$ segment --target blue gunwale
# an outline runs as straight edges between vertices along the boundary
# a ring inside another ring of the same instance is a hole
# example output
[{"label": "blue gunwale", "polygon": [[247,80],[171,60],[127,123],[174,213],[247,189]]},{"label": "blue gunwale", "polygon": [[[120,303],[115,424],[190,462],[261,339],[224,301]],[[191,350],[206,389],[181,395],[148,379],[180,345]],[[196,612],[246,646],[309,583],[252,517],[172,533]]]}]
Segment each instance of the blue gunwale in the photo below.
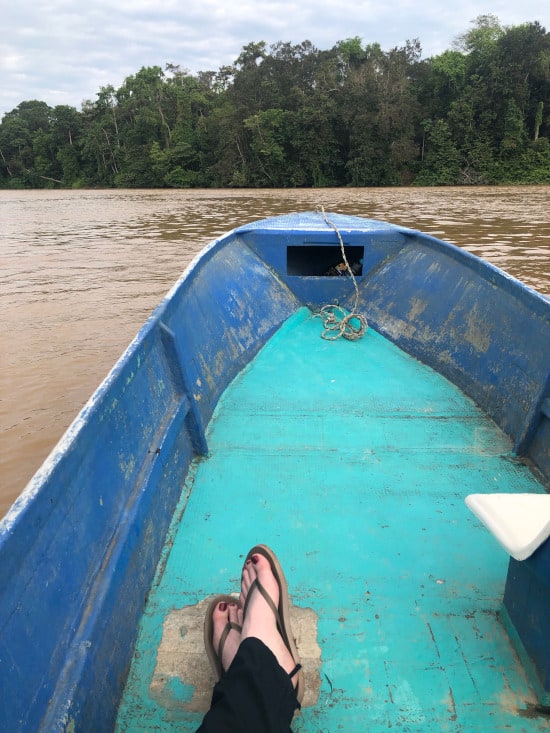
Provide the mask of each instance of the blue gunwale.
[{"label": "blue gunwale", "polygon": [[547,718],[537,717],[535,699],[498,617],[508,558],[465,508],[463,498],[475,490],[544,491],[526,467],[512,457],[510,440],[457,388],[371,330],[360,343],[322,341],[321,323],[305,308],[293,315],[223,393],[207,432],[210,455],[199,461],[184,492],[166,552],[142,619],[136,653],[117,723],[117,732],[196,730],[203,714],[187,710],[196,680],[168,674],[156,658],[167,617],[179,609],[197,604],[216,593],[237,591],[241,556],[258,540],[274,546],[284,564],[295,606],[312,608],[318,616],[318,639],[321,651],[319,699],[295,720],[295,730],[381,731],[396,726],[408,731],[547,730]]}]

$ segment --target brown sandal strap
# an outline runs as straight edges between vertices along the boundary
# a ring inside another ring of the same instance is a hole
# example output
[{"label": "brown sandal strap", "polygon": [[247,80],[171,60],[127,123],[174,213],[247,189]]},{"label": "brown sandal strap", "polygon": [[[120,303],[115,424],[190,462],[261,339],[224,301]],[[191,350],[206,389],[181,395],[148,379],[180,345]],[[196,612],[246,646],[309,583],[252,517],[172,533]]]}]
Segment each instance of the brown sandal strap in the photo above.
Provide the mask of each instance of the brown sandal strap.
[{"label": "brown sandal strap", "polygon": [[276,620],[277,628],[288,649],[289,647],[288,638],[285,630],[277,607],[266,590],[257,578],[252,583],[249,589],[243,610],[243,619],[245,618],[249,602],[254,590],[258,590],[261,594],[267,603],[274,615]]},{"label": "brown sandal strap", "polygon": [[228,621],[225,626],[223,631],[218,645],[217,654],[221,666],[223,671],[222,655],[224,647],[228,636],[232,629],[241,633],[242,631],[242,626],[233,622]]}]

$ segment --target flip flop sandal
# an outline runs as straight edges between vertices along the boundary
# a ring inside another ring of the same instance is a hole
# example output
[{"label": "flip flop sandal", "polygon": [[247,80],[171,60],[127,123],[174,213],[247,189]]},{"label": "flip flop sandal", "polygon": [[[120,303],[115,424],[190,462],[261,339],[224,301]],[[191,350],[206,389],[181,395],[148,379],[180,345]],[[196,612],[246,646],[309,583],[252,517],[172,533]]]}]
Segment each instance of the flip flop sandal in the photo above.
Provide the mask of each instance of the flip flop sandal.
[{"label": "flip flop sandal", "polygon": [[219,641],[218,648],[216,649],[213,642],[213,634],[214,630],[213,615],[214,610],[220,603],[235,604],[240,608],[240,603],[238,599],[229,595],[218,595],[210,602],[206,613],[204,625],[204,642],[207,655],[216,680],[219,681],[225,672],[222,665],[222,657],[223,651],[228,635],[233,630],[241,632],[243,627],[233,622],[227,621]]},{"label": "flip flop sandal", "polygon": [[300,704],[304,695],[304,675],[295,641],[292,632],[290,621],[290,608],[287,582],[282,568],[274,552],[268,546],[259,544],[252,548],[246,556],[245,563],[255,554],[259,554],[263,556],[269,561],[273,574],[279,585],[279,603],[277,607],[265,589],[256,577],[251,585],[243,609],[243,620],[246,615],[248,604],[254,590],[258,590],[264,598],[273,612],[277,623],[277,628],[296,665],[294,669],[288,674],[290,678],[297,674],[296,698]]}]

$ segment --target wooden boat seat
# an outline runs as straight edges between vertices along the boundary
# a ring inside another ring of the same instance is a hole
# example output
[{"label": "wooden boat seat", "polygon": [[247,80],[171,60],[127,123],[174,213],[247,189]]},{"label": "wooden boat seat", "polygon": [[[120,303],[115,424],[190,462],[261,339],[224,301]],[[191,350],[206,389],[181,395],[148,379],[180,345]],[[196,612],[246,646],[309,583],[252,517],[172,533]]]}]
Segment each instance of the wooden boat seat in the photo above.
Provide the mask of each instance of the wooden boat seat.
[{"label": "wooden boat seat", "polygon": [[550,494],[504,494],[470,494],[465,500],[468,507],[483,523],[512,557],[519,561],[527,559],[550,537]]}]

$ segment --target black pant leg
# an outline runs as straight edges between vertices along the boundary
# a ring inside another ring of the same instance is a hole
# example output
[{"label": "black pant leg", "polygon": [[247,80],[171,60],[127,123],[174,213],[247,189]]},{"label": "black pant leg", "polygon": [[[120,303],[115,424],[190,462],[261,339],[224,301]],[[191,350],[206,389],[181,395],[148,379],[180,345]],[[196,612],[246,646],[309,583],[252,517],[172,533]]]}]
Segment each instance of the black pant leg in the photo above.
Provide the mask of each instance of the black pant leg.
[{"label": "black pant leg", "polygon": [[242,642],[229,669],[214,688],[211,707],[196,733],[291,733],[290,725],[295,711],[299,706],[293,685],[287,673],[282,669],[273,653],[259,639],[249,638]]}]

